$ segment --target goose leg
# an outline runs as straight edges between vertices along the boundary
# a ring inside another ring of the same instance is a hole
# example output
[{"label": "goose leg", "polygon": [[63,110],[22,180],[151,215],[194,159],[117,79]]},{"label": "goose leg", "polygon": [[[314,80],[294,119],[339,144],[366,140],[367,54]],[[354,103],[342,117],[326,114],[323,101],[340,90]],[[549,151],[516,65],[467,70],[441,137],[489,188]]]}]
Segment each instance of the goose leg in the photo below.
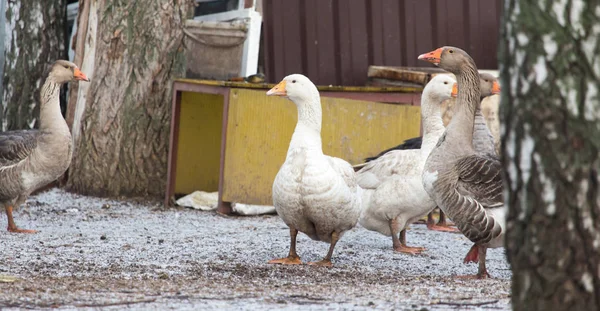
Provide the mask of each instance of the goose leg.
[{"label": "goose leg", "polygon": [[296,250],[296,240],[298,232],[298,230],[294,228],[290,227],[290,238],[291,238],[289,254],[288,257],[277,259],[270,260],[268,263],[271,264],[289,264],[293,265],[298,264],[302,264],[302,263],[299,256],[297,255]]},{"label": "goose leg", "polygon": [[490,278],[490,276],[486,268],[486,263],[487,247],[483,246],[480,246],[478,251],[479,255],[479,265],[478,269],[477,278],[480,279]]},{"label": "goose leg", "polygon": [[440,209],[439,214],[439,220],[437,224],[434,223],[433,214],[433,212],[429,213],[428,216],[427,224],[427,228],[431,230],[445,232],[460,232],[457,228],[451,227],[447,224],[446,219],[444,212]]},{"label": "goose leg", "polygon": [[464,263],[473,263],[478,262],[479,264],[478,269],[478,273],[475,275],[460,276],[460,278],[464,278],[471,279],[475,278],[480,279],[491,278],[487,271],[486,266],[486,261],[487,247],[475,244],[471,248],[467,254],[464,259]]},{"label": "goose leg", "polygon": [[34,230],[21,229],[17,227],[14,221],[12,211],[13,213],[13,207],[12,205],[10,206],[6,206],[5,209],[8,221],[8,225],[7,229],[9,232],[20,233],[35,233],[38,231]]},{"label": "goose leg", "polygon": [[[397,221],[398,220],[394,219],[389,221],[390,228],[392,235],[393,249],[398,252],[413,254],[419,254],[426,249],[422,247],[410,247],[406,245],[406,229],[402,230],[398,233],[398,226]],[[399,234],[400,238],[397,238]]]},{"label": "goose leg", "polygon": [[323,266],[327,267],[331,267],[332,265],[331,259],[333,254],[334,248],[337,243],[339,239],[339,233],[335,231],[331,234],[331,241],[329,250],[326,256],[323,260],[316,262],[309,262],[309,265]]}]

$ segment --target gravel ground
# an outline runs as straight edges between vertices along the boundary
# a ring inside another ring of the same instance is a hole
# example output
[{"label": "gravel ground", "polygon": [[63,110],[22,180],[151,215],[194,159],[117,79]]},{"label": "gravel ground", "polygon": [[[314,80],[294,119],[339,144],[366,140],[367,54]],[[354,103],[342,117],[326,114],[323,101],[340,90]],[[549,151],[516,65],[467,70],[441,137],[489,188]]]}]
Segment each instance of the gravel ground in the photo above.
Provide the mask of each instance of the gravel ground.
[{"label": "gravel ground", "polygon": [[[414,256],[392,252],[390,238],[358,227],[345,234],[334,252],[334,268],[306,266],[277,266],[265,264],[268,260],[287,255],[289,240],[288,227],[276,216],[242,217],[225,217],[213,213],[180,208],[163,209],[159,202],[119,201],[73,195],[57,188],[29,198],[28,205],[16,210],[16,222],[23,228],[41,230],[36,235],[13,234],[1,229],[0,275],[18,277],[17,282],[7,282],[0,276],[0,310],[54,308],[65,310],[120,310],[126,308],[136,310],[170,309],[191,310],[258,310],[271,309],[294,310],[361,310],[365,309],[400,310],[510,310],[510,271],[502,248],[488,251],[488,270],[494,279],[482,280],[459,279],[456,275],[475,274],[476,264],[464,265],[462,259],[472,244],[463,235],[428,231],[423,224],[414,224],[406,235],[410,246],[426,246],[425,254]],[[326,254],[328,244],[313,241],[300,233],[298,240],[298,252],[304,262],[319,260]],[[0,226],[6,226],[6,218],[2,217]]]}]

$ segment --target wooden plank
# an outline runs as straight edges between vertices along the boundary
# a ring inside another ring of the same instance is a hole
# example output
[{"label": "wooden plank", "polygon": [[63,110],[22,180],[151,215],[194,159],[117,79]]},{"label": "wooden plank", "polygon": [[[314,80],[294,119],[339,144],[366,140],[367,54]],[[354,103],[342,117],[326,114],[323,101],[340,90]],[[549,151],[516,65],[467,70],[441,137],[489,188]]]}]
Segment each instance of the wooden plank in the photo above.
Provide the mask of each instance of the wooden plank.
[{"label": "wooden plank", "polygon": [[[479,45],[482,46],[481,51],[482,53],[478,67],[484,69],[494,69],[498,68],[498,62],[495,57],[498,50],[499,26],[498,28],[500,13],[498,10],[497,6],[489,6],[485,5],[480,7],[480,33],[478,39]],[[496,4],[501,1],[495,0]]]},{"label": "wooden plank", "polygon": [[333,0],[317,0],[313,9],[317,10],[317,45],[316,45],[318,60],[318,73],[316,83],[323,85],[331,84],[331,81],[336,81],[336,73],[338,69],[337,57],[335,32],[334,15],[338,13],[334,11]]},{"label": "wooden plank", "polygon": [[369,64],[381,65],[385,64],[384,59],[384,50],[385,52],[384,43],[383,20],[383,11],[385,0],[372,0],[366,4],[370,7],[371,17],[370,21],[371,33],[370,31],[371,49],[371,55],[372,59]]},{"label": "wooden plank", "polygon": [[455,46],[461,48],[467,48],[467,43],[466,36],[468,29],[465,19],[466,17],[463,8],[465,4],[466,0],[454,0],[448,4],[447,9],[447,21],[448,25],[447,30],[447,43],[442,45],[448,45]]},{"label": "wooden plank", "polygon": [[446,45],[448,41],[448,29],[450,26],[448,22],[448,16],[447,14],[448,6],[453,3],[446,0],[435,0],[435,10],[432,14],[432,18],[436,20],[435,29],[434,46],[438,47]]},{"label": "wooden plank", "polygon": [[377,78],[393,80],[397,80],[419,84],[424,85],[428,82],[431,74],[436,73],[444,72],[443,70],[438,68],[416,67],[403,67],[381,66],[369,66],[368,72],[367,74],[368,78]]},{"label": "wooden plank", "polygon": [[433,27],[431,11],[431,0],[418,0],[414,2],[415,29],[415,54],[407,63],[408,66],[419,66],[424,62],[417,59],[418,55],[432,50],[436,48],[433,44]]},{"label": "wooden plank", "polygon": [[271,5],[271,0],[261,0],[264,1],[263,10],[263,28],[261,42],[261,46],[263,53],[264,73],[266,77],[266,82],[274,82],[274,75],[275,77],[274,69],[275,65],[273,60],[274,48],[277,42],[274,40],[272,26],[273,28],[273,11]]},{"label": "wooden plank", "polygon": [[[402,55],[405,53],[402,47],[403,42],[401,35],[401,21],[398,17],[398,13],[400,9],[400,5],[399,1],[385,1],[382,6],[382,18],[381,22],[382,26],[383,41],[383,45],[381,48],[383,53],[384,61],[381,65],[398,66],[402,65]],[[379,47],[374,46],[373,49],[377,49]]]},{"label": "wooden plank", "polygon": [[306,69],[305,73],[314,83],[318,83],[319,71],[319,58],[318,25],[319,21],[318,14],[318,10],[315,10],[315,6],[318,5],[319,0],[307,0],[302,3],[304,12],[304,44],[305,42],[304,50],[306,61]]},{"label": "wooden plank", "polygon": [[347,0],[347,5],[349,8],[351,43],[352,54],[351,55],[351,68],[350,75],[347,77],[349,81],[342,84],[357,85],[364,85],[366,81],[364,74],[368,69],[369,63],[369,42],[367,14],[367,4],[366,0]]},{"label": "wooden plank", "polygon": [[284,69],[281,75],[277,77],[278,81],[282,79],[286,76],[293,73],[301,73],[305,72],[305,67],[303,63],[303,58],[304,48],[301,41],[303,24],[298,13],[300,10],[301,2],[294,2],[288,3],[286,2],[284,10],[279,12],[282,18],[281,22],[283,32],[282,37],[285,43],[281,46],[283,47]]},{"label": "wooden plank", "polygon": [[468,45],[464,48],[474,60],[476,64],[480,64],[483,60],[481,50],[481,43],[478,39],[480,38],[481,30],[481,25],[480,21],[479,10],[480,6],[479,1],[469,1],[467,6],[468,18],[467,22],[468,24]]},{"label": "wooden plank", "polygon": [[[174,79],[181,84],[179,86],[181,91],[192,91],[199,92],[216,93],[212,90],[223,90],[220,88],[215,88],[216,86],[242,88],[249,89],[261,89],[265,92],[276,84],[272,83],[251,83],[228,81],[206,80],[184,79]],[[332,91],[355,92],[368,92],[372,93],[387,92],[412,93],[421,91],[421,89],[395,87],[376,87],[354,86],[324,85],[317,85],[317,89],[321,91]]]},{"label": "wooden plank", "polygon": [[417,66],[416,58],[420,55],[421,51],[417,52],[415,48],[416,42],[416,27],[419,23],[415,17],[414,6],[415,2],[420,0],[406,0],[401,2],[405,3],[404,4],[404,9],[403,16],[400,16],[404,21],[403,29],[402,30],[405,36],[405,42],[404,46],[405,56],[403,63],[403,65],[408,66]]},{"label": "wooden plank", "polygon": [[175,157],[176,158],[174,192],[178,194],[187,194],[196,190],[211,191],[217,191],[219,180],[219,167],[221,147],[221,134],[224,95],[203,94],[190,92],[182,92],[180,110],[178,122],[178,133]]},{"label": "wooden plank", "polygon": [[[338,25],[336,25],[336,30],[338,33],[338,50],[339,76],[334,84],[348,85],[352,85],[352,75],[354,69],[352,65],[352,52],[353,54],[351,39],[352,41],[350,29],[352,26],[352,22],[349,11],[349,5],[346,4],[344,0],[336,0],[337,16]],[[339,1],[344,1],[343,4]]]},{"label": "wooden plank", "polygon": [[406,87],[415,87],[415,88],[424,86],[424,84],[411,82],[408,82],[400,80],[395,80],[376,78],[369,78],[367,82],[368,87],[369,86],[379,86],[377,87],[385,86]]}]

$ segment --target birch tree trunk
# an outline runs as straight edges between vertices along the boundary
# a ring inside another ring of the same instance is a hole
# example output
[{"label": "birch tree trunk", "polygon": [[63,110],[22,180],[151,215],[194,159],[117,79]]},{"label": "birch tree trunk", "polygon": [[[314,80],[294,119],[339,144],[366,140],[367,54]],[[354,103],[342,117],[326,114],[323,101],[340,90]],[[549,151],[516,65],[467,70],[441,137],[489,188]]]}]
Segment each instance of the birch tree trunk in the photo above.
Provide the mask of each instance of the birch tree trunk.
[{"label": "birch tree trunk", "polygon": [[65,27],[66,23],[66,0],[12,0],[4,3],[5,7],[4,43],[4,61],[2,85],[2,109],[0,109],[0,127],[3,131],[7,130],[33,128],[38,120],[40,99],[39,94],[47,66],[58,59],[66,59],[65,41],[66,37]]},{"label": "birch tree trunk", "polygon": [[502,139],[506,186],[506,202],[509,206],[506,241],[507,255],[513,272],[512,289],[513,310],[600,310],[600,190],[599,186],[600,114],[599,90],[600,86],[600,3],[596,1],[570,0],[560,1],[531,1],[505,0],[500,64],[503,87],[501,107],[504,127]]},{"label": "birch tree trunk", "polygon": [[79,124],[75,141],[75,155],[68,174],[67,189],[82,193],[106,196],[129,195],[146,195],[159,196],[164,193],[166,179],[172,79],[183,75],[183,24],[192,8],[190,0],[157,0],[135,1],[111,0],[92,0],[90,15],[95,14],[98,23],[89,18],[90,27],[96,25],[95,43],[92,81],[84,96],[78,96],[78,107],[85,100],[82,108],[78,108],[81,114],[80,120],[75,116],[74,125]]}]

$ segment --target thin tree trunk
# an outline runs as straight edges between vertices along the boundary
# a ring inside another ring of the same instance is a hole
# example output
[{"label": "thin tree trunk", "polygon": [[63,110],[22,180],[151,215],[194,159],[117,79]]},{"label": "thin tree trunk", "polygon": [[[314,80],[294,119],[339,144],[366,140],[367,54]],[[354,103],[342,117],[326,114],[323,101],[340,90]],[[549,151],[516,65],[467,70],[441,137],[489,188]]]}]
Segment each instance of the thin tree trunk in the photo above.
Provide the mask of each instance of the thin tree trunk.
[{"label": "thin tree trunk", "polygon": [[67,189],[83,193],[110,196],[125,195],[146,195],[159,196],[164,193],[166,177],[172,79],[184,74],[183,57],[183,24],[192,8],[189,0],[152,0],[142,1],[98,0],[96,12],[98,18],[92,81],[85,98],[85,108],[82,113],[80,131],[75,141],[75,156],[69,171]]},{"label": "thin tree trunk", "polygon": [[503,79],[503,88],[501,108],[504,127],[502,141],[507,194],[506,202],[509,206],[506,241],[507,255],[513,272],[512,299],[514,310],[600,310],[600,190],[599,186],[600,148],[600,60],[597,55],[600,50],[600,3],[596,1],[570,0],[562,1],[531,1],[505,0],[501,42],[501,75]]},{"label": "thin tree trunk", "polygon": [[5,48],[2,87],[2,109],[0,109],[0,124],[2,130],[33,128],[36,124],[39,113],[39,90],[45,77],[43,76],[49,64],[58,59],[66,58],[65,40],[66,10],[66,0],[11,0],[6,3],[4,40]]},{"label": "thin tree trunk", "polygon": [[[80,67],[82,66],[84,54],[86,49],[86,44],[91,44],[91,42],[87,40],[88,27],[96,29],[97,23],[94,25],[89,25],[91,1],[96,5],[97,0],[79,0],[79,10],[76,21],[77,25],[77,29],[73,44],[75,45],[73,48],[75,52],[73,63]],[[73,126],[77,104],[77,100],[79,87],[79,84],[76,83],[71,85],[68,102],[73,104],[67,106],[65,117],[68,127],[73,131]],[[97,19],[97,12],[95,11],[93,17]],[[92,40],[91,38],[95,38],[96,33],[93,33],[93,37],[88,37]]]}]

